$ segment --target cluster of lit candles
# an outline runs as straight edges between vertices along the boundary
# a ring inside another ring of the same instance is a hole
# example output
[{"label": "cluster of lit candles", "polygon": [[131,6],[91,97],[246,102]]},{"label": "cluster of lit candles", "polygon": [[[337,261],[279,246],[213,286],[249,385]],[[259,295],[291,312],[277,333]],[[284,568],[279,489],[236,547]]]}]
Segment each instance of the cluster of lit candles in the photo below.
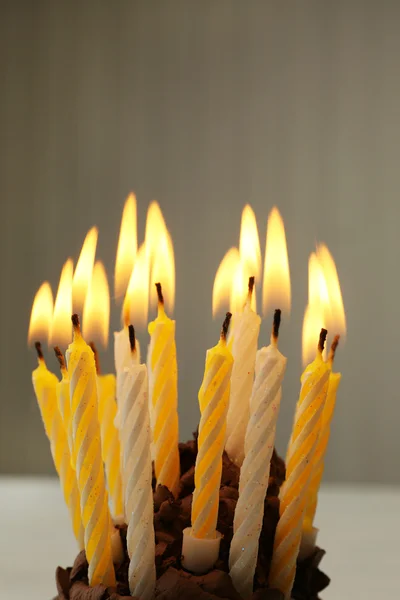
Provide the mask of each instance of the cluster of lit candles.
[{"label": "cluster of lit candles", "polygon": [[[117,524],[127,523],[130,592],[143,600],[153,598],[156,578],[153,516],[152,463],[158,485],[165,485],[177,498],[180,481],[178,403],[178,379],[174,321],[166,314],[174,308],[175,276],[173,244],[158,203],[152,202],[148,211],[144,243],[137,249],[136,200],[132,194],[125,203],[115,266],[115,297],[123,300],[123,329],[114,335],[115,374],[102,375],[97,351],[92,339],[107,345],[110,313],[110,296],[106,272],[101,262],[95,260],[98,233],[95,227],[87,233],[75,271],[71,258],[63,266],[55,302],[48,282],[41,285],[34,299],[28,337],[36,346],[39,363],[31,378],[78,545],[87,553],[90,585],[115,586],[115,564],[122,560],[123,552]],[[203,573],[212,568],[218,557],[220,538],[217,525],[223,451],[240,467],[239,499],[236,507],[229,564],[232,581],[244,599],[251,593],[256,563],[286,361],[277,346],[281,316],[290,310],[290,275],[283,222],[276,207],[269,214],[263,277],[263,312],[274,311],[270,345],[257,350],[261,319],[257,313],[255,287],[261,275],[261,253],[255,214],[248,205],[243,209],[239,248],[231,248],[220,263],[214,282],[212,303],[214,315],[226,301],[231,311],[226,314],[217,346],[207,351],[204,376],[199,392],[200,418],[192,511],[192,526],[183,533],[182,564],[190,572]],[[345,333],[345,317],[336,267],[327,247],[321,245],[311,254],[309,264],[309,301],[303,325],[303,360],[307,361],[311,349],[317,355],[304,370],[286,461],[286,480],[280,492],[280,518],[276,531],[269,583],[290,598],[298,557],[309,555],[316,543],[314,520],[340,374],[331,372],[339,335]],[[142,361],[134,326],[147,321],[149,303],[157,301],[158,315],[148,326],[150,338],[146,365]],[[47,369],[40,341],[53,346],[61,368],[61,381]],[[335,333],[327,359],[324,353],[328,325]]]}]

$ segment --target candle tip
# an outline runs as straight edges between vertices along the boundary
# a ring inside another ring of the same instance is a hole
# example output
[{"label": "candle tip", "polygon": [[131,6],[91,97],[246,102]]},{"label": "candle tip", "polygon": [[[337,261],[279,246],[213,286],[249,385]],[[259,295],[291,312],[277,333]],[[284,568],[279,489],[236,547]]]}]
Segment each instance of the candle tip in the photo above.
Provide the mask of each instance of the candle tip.
[{"label": "candle tip", "polygon": [[275,342],[278,339],[281,320],[281,309],[276,309],[274,313],[272,331],[272,338]]},{"label": "candle tip", "polygon": [[322,353],[324,349],[327,336],[328,332],[325,328],[322,328],[320,333],[318,346],[318,350]]},{"label": "candle tip", "polygon": [[163,296],[161,282],[160,284],[159,282],[155,284],[157,292],[158,300],[159,304],[162,305],[164,304],[164,300]]},{"label": "candle tip", "polygon": [[221,339],[225,341],[226,339],[230,323],[231,317],[232,317],[232,313],[228,312],[227,311],[225,319],[222,326],[221,333]]},{"label": "candle tip", "polygon": [[66,370],[66,368],[64,356],[59,347],[55,345],[54,350],[55,354],[60,366],[60,368],[62,372]]},{"label": "candle tip", "polygon": [[94,342],[92,340],[89,344],[89,345],[93,352],[94,356],[96,371],[97,375],[100,375],[101,371],[99,359],[99,356],[97,348]]},{"label": "candle tip", "polygon": [[253,293],[255,282],[255,278],[256,277],[253,276],[249,277],[248,288],[248,295],[251,300],[251,298]]},{"label": "candle tip", "polygon": [[39,360],[44,360],[44,357],[41,344],[38,340],[36,343],[35,341],[35,347],[37,354]]},{"label": "candle tip", "polygon": [[136,351],[136,340],[134,327],[131,323],[128,327],[129,335],[129,339],[131,351],[133,353],[137,352]]},{"label": "candle tip", "polygon": [[329,356],[329,360],[332,364],[333,363],[335,356],[336,350],[338,346],[340,339],[340,335],[335,335],[335,336],[331,345]]}]

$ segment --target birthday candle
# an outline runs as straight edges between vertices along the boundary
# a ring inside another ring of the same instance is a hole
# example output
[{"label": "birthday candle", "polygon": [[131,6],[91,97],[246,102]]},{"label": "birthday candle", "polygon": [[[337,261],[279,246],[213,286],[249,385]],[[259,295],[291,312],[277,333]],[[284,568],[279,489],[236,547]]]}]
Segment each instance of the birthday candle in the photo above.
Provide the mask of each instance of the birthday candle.
[{"label": "birthday candle", "polygon": [[[145,364],[138,364],[134,359],[129,367],[123,373],[121,393],[121,438],[123,453],[123,466],[125,486],[125,512],[128,524],[127,537],[127,545],[130,562],[128,575],[130,591],[132,595],[143,600],[149,600],[153,598],[156,578],[155,561],[155,537],[153,521],[154,513],[152,483],[151,438],[148,404],[148,392],[147,369]],[[129,326],[132,355],[136,352],[135,336],[133,327]]]},{"label": "birthday candle", "polygon": [[83,524],[85,528],[85,547],[86,555],[89,565],[89,583],[93,586],[101,583],[106,586],[115,586],[115,574],[112,560],[111,539],[111,520],[108,503],[101,451],[101,440],[98,411],[96,371],[93,352],[83,339],[80,330],[79,319],[77,315],[73,315],[72,319],[74,331],[74,338],[67,351],[68,372],[70,381],[71,415],[73,426],[73,436],[76,460],[76,470],[81,500],[81,511]]},{"label": "birthday candle", "polygon": [[70,393],[70,384],[68,376],[68,372],[65,363],[64,356],[57,345],[54,349],[55,353],[60,365],[61,377],[61,381],[58,382],[56,387],[58,407],[64,424],[65,434],[66,432],[70,453],[71,463],[75,471],[75,459],[73,455],[72,421],[71,420]]},{"label": "birthday candle", "polygon": [[233,357],[226,344],[226,333],[229,325],[230,313],[228,313],[218,344],[207,352],[206,362],[203,381],[199,391],[199,401],[201,416],[199,428],[198,447],[195,470],[195,490],[193,495],[192,512],[192,533],[194,537],[203,538],[211,538],[215,536],[219,499],[219,491],[222,469],[222,456],[226,430],[226,418],[230,389],[230,379],[233,363]]},{"label": "birthday candle", "polygon": [[296,563],[299,552],[308,487],[312,471],[312,464],[318,440],[322,413],[326,398],[330,368],[323,360],[322,354],[327,332],[324,328],[321,332],[317,355],[314,363],[308,366],[303,374],[302,386],[296,412],[295,422],[286,460],[286,480],[282,487],[280,497],[280,517],[276,531],[269,580],[269,587],[279,589],[284,595],[286,600],[290,599],[296,571]]},{"label": "birthday candle", "polygon": [[264,502],[268,486],[271,459],[274,447],[276,427],[282,393],[281,386],[285,372],[287,359],[279,352],[277,345],[281,311],[276,309],[270,346],[258,350],[256,361],[256,375],[250,401],[250,417],[246,432],[245,443],[245,458],[241,468],[239,486],[239,498],[236,506],[233,525],[234,533],[231,545],[229,561],[231,578],[237,591],[245,598],[251,595],[258,553],[258,547],[264,512]]},{"label": "birthday candle", "polygon": [[98,352],[93,342],[90,345],[94,354],[97,374],[98,394],[98,415],[100,427],[102,456],[105,468],[112,518],[117,522],[122,520],[124,514],[122,492],[121,461],[120,459],[121,455],[119,435],[119,431],[115,425],[115,418],[117,413],[116,394],[116,377],[112,374],[101,374]]},{"label": "birthday candle", "polygon": [[206,572],[213,567],[218,557],[221,534],[216,530],[219,502],[219,493],[222,470],[222,457],[226,432],[226,419],[230,390],[230,380],[233,362],[233,358],[226,342],[226,337],[232,313],[227,313],[221,332],[220,340],[215,347],[207,351],[205,368],[203,381],[199,391],[199,401],[201,416],[199,427],[198,446],[195,468],[195,489],[193,495],[191,515],[192,527],[183,530],[182,564],[189,571],[200,574]]},{"label": "birthday candle", "polygon": [[[313,468],[309,490],[308,489],[306,511],[303,526],[303,537],[313,530],[313,526],[318,500],[318,494],[324,470],[324,461],[328,445],[330,434],[330,428],[334,412],[337,391],[341,378],[341,373],[330,372],[329,381],[326,401],[322,415],[320,432],[313,462]],[[328,360],[330,367],[332,367],[336,349],[339,342],[339,336],[336,336],[333,342]]]},{"label": "birthday candle", "polygon": [[175,322],[168,317],[165,312],[161,284],[156,284],[158,299],[158,316],[149,326],[150,340],[148,365],[149,373],[149,390],[151,413],[155,472],[157,484],[164,485],[176,496],[178,490],[180,471],[180,467],[178,447],[179,437],[179,429],[177,407],[177,369],[175,335]]},{"label": "birthday candle", "polygon": [[261,320],[251,307],[251,302],[254,284],[254,277],[249,278],[249,292],[247,301],[243,310],[234,314],[235,326],[232,347],[232,353],[234,360],[231,379],[231,388],[227,418],[227,431],[225,447],[230,459],[241,467],[244,457],[244,445],[246,430],[249,419],[249,404],[254,378],[254,372],[258,338]]},{"label": "birthday candle", "polygon": [[64,495],[64,498],[69,510],[74,534],[81,550],[83,547],[83,529],[80,512],[79,495],[75,472],[72,468],[68,442],[61,415],[57,403],[56,389],[59,383],[57,377],[47,369],[40,345],[37,341],[35,345],[38,355],[38,367],[33,371],[32,376],[33,385],[47,436],[50,442],[51,451],[55,467],[60,479]]}]

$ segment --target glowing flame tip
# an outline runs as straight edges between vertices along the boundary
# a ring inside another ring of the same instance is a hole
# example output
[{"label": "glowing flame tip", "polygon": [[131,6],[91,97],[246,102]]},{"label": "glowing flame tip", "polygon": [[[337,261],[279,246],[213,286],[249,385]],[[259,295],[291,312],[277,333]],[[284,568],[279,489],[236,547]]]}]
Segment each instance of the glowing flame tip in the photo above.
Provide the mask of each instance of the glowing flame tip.
[{"label": "glowing flame tip", "polygon": [[266,241],[266,247],[264,267],[263,290],[263,312],[265,314],[278,308],[285,314],[290,313],[291,301],[291,291],[290,274],[285,231],[283,220],[278,209],[275,206],[271,211],[268,219]]},{"label": "glowing flame tip", "polygon": [[32,306],[31,314],[28,333],[28,344],[30,345],[37,341],[44,341],[48,344],[53,312],[53,295],[49,282],[45,281],[40,287],[35,295]]}]

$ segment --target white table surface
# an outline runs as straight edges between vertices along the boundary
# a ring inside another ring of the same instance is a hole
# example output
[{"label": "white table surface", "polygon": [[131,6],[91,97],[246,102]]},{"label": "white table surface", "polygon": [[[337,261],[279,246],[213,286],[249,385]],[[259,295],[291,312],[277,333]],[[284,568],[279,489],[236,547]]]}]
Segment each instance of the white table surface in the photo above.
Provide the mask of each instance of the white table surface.
[{"label": "white table surface", "polygon": [[[319,544],[327,550],[322,566],[332,579],[332,583],[322,595],[323,600],[396,600],[400,598],[400,488],[359,486],[351,487],[325,486],[321,491],[316,525],[320,528]],[[50,600],[55,594],[54,572],[57,565],[67,566],[71,564],[77,552],[69,523],[69,519],[57,480],[48,478],[4,478],[0,479],[0,600]]]}]

